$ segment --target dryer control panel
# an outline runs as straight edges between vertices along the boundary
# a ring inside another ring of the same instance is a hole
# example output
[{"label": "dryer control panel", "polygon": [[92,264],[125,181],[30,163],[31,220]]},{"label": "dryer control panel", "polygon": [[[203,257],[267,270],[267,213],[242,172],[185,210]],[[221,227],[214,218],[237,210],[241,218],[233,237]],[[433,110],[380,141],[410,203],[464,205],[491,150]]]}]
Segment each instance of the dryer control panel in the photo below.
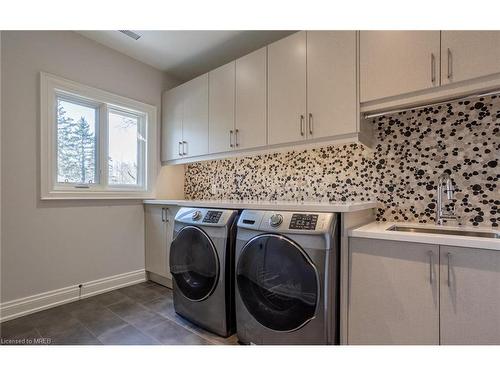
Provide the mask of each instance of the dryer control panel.
[{"label": "dryer control panel", "polygon": [[196,208],[182,207],[184,208],[180,208],[176,215],[175,220],[177,222],[202,226],[222,227],[227,225],[232,222],[233,218],[237,215],[237,211],[233,210],[218,209]]},{"label": "dryer control panel", "polygon": [[214,223],[214,224],[218,223],[220,218],[221,218],[222,212],[223,211],[215,211],[209,210],[205,215],[204,220],[203,218],[203,223]]}]

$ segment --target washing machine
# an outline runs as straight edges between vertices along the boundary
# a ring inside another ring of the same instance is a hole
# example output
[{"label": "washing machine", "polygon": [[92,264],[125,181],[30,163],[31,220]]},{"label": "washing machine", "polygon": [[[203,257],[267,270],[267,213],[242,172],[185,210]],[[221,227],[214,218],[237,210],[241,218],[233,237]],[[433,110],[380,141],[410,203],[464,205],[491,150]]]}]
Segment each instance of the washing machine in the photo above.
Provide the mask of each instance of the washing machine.
[{"label": "washing machine", "polygon": [[174,228],[174,235],[170,250],[170,269],[173,279],[173,300],[176,313],[205,329],[221,336],[226,337],[234,333],[235,329],[234,290],[234,247],[235,243],[237,211],[216,209],[198,208],[182,208],[176,213]]},{"label": "washing machine", "polygon": [[236,288],[235,292],[237,331],[239,342],[249,344],[337,344],[339,340],[339,305],[340,261],[339,220],[337,215],[332,213],[298,212],[285,212],[250,210],[244,210],[239,217],[236,245]]}]

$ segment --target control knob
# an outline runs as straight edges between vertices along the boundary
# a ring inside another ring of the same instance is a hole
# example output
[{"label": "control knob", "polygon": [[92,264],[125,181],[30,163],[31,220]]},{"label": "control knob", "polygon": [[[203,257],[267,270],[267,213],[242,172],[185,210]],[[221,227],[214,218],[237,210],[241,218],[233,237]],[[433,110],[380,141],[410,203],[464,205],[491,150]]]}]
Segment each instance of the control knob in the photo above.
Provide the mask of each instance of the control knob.
[{"label": "control knob", "polygon": [[192,220],[196,221],[200,219],[202,215],[201,211],[197,210],[192,213]]},{"label": "control knob", "polygon": [[270,217],[269,222],[270,226],[273,227],[278,227],[283,221],[283,216],[280,214],[274,214]]}]

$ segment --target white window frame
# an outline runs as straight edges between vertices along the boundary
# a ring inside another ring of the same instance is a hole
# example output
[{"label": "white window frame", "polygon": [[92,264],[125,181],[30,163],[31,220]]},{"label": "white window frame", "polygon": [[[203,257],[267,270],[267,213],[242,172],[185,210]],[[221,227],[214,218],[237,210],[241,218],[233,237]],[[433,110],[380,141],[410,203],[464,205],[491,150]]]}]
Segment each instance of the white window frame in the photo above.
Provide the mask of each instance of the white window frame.
[{"label": "white window frame", "polygon": [[[41,145],[40,149],[41,173],[41,199],[139,199],[154,198],[155,194],[154,189],[158,166],[157,147],[158,139],[157,108],[153,106],[43,72],[40,72],[40,87]],[[57,119],[56,115],[58,98],[74,101],[97,107],[96,132],[96,183],[87,185],[62,183],[57,183]],[[139,147],[139,166],[144,161],[144,168],[138,168],[138,185],[108,185],[108,115],[108,111],[134,115],[139,118],[138,130],[146,140],[146,147]]]}]

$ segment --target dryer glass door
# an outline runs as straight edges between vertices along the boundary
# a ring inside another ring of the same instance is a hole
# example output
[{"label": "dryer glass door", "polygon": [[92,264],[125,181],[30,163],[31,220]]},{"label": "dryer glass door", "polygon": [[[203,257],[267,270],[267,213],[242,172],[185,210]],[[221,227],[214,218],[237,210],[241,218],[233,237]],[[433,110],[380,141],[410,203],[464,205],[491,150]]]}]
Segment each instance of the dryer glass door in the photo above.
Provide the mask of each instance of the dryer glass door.
[{"label": "dryer glass door", "polygon": [[236,271],[238,289],[241,298],[248,311],[259,323],[268,328],[278,331],[292,331],[301,327],[311,320],[315,315],[319,294],[319,277],[316,269],[307,255],[299,245],[286,237],[273,234],[265,234],[253,238],[244,247],[239,258]]},{"label": "dryer glass door", "polygon": [[219,275],[219,261],[216,250],[212,242],[208,236],[202,229],[192,226],[187,226],[180,230],[176,237],[171,244],[170,257],[170,270],[178,288],[183,295],[187,298],[194,301],[201,301],[211,295],[217,283]]}]

